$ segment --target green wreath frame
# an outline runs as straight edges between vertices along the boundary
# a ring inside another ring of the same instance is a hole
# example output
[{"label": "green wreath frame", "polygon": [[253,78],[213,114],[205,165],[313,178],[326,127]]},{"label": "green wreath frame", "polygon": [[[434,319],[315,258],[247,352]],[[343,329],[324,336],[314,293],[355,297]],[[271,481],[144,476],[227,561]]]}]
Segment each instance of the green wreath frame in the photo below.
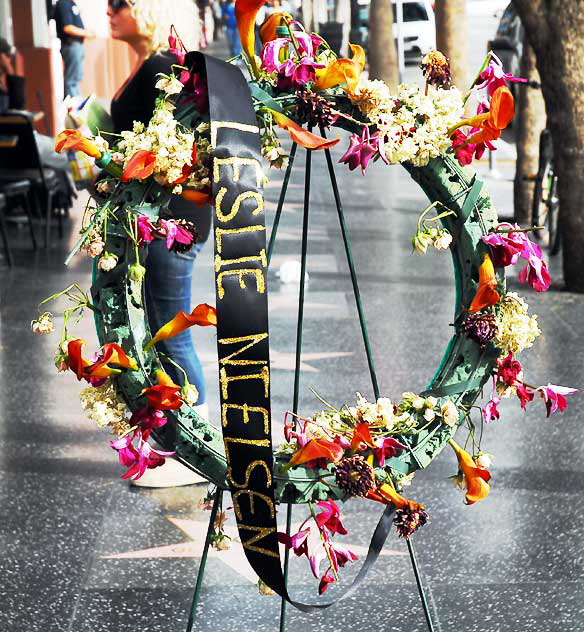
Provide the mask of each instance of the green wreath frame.
[{"label": "green wreath frame", "polygon": [[[403,165],[433,203],[439,203],[453,212],[440,220],[453,237],[451,249],[455,283],[454,334],[424,395],[451,398],[460,410],[469,411],[495,367],[498,351],[490,345],[483,349],[460,331],[460,323],[477,289],[479,267],[489,248],[480,238],[497,226],[497,216],[490,196],[471,168],[461,166],[452,155],[432,159],[425,167]],[[152,385],[151,377],[162,366],[154,348],[144,351],[144,346],[151,338],[146,316],[142,282],[131,280],[128,268],[136,262],[134,247],[123,227],[113,219],[109,221],[105,249],[119,258],[114,270],[103,272],[95,264],[91,291],[95,310],[95,323],[100,343],[118,343],[138,364],[139,370],[126,372],[116,378],[118,387],[132,412],[144,405],[143,389]],[[179,460],[220,488],[227,489],[226,473],[227,467],[221,430],[211,425],[186,404],[172,414],[174,423],[159,429],[155,436],[165,448],[175,450]],[[399,456],[389,459],[385,467],[375,470],[378,476],[397,480],[429,465],[464,421],[464,411],[453,428],[437,420],[417,434],[395,437],[408,446]],[[288,457],[274,454],[274,478],[277,501],[298,504],[330,498],[343,499],[344,493],[320,482],[323,471],[298,466],[282,471]],[[112,206],[131,206],[135,211],[154,219],[170,200],[169,191],[155,184],[132,181],[117,185],[108,202]],[[504,284],[504,271],[497,270],[499,284]],[[141,249],[140,258],[145,259],[147,249]]]}]

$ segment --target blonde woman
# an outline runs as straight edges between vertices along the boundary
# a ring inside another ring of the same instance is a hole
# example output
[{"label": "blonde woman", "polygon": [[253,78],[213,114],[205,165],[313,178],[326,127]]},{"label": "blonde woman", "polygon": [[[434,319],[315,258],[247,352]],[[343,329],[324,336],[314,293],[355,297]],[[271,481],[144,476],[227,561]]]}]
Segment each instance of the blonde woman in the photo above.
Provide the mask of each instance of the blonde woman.
[{"label": "blonde woman", "polygon": [[[172,24],[178,31],[181,39],[189,50],[196,50],[200,31],[199,13],[194,0],[108,0],[108,14],[112,38],[126,42],[139,56],[134,70],[118,90],[111,103],[111,113],[115,131],[131,130],[135,120],[147,124],[152,116],[158,92],[155,87],[158,73],[169,74],[177,58],[168,51],[168,38]],[[167,250],[164,240],[156,239],[149,245],[146,267],[145,290],[149,324],[153,332],[181,311],[191,312],[191,286],[194,261],[209,233],[211,220],[210,207],[199,208],[176,196],[169,206],[174,217],[190,220],[195,224],[199,236],[197,244],[186,253],[177,253]],[[185,332],[160,344],[161,351],[172,358],[185,370],[189,380],[200,392],[197,404],[198,412],[206,417],[205,384],[202,368],[194,347],[190,331]],[[138,485],[158,487],[173,486],[200,481],[198,477],[175,461],[168,460],[163,467],[148,471],[137,481]],[[177,384],[184,384],[184,377],[171,363],[165,363],[165,369]]]}]

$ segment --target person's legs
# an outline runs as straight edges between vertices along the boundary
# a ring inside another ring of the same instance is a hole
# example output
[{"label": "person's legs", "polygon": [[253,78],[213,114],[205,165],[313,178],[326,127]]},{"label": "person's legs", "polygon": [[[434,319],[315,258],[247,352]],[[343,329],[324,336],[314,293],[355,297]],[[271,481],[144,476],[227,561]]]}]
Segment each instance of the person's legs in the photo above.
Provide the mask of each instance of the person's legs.
[{"label": "person's legs", "polygon": [[[176,253],[168,251],[164,240],[156,239],[148,247],[148,255],[145,265],[146,269],[145,284],[146,304],[150,329],[153,334],[180,311],[189,313],[191,309],[191,285],[194,260],[204,244],[196,244],[188,253]],[[198,405],[205,403],[205,383],[201,364],[195,350],[190,329],[157,344],[157,348],[183,368],[187,375],[189,382],[195,386],[199,392]],[[183,385],[185,377],[175,366],[163,360],[164,367],[175,383]]]},{"label": "person's legs", "polygon": [[64,63],[64,84],[65,96],[69,96],[74,97],[79,95],[79,84],[83,76],[83,69],[84,51],[83,44],[78,42],[72,42],[72,43],[62,46],[61,51]]}]

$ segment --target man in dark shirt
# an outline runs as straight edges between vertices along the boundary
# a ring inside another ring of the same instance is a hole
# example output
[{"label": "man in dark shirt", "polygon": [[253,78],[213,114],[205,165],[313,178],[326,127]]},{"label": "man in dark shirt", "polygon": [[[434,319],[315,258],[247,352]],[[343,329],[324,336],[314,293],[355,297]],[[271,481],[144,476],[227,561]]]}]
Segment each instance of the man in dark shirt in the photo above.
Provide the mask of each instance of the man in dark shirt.
[{"label": "man in dark shirt", "polygon": [[64,63],[64,82],[65,96],[79,96],[79,84],[83,77],[83,70],[84,50],[83,45],[84,39],[96,37],[93,33],[85,29],[79,9],[74,0],[59,0],[55,8],[55,15],[57,34],[61,41],[61,52]]}]

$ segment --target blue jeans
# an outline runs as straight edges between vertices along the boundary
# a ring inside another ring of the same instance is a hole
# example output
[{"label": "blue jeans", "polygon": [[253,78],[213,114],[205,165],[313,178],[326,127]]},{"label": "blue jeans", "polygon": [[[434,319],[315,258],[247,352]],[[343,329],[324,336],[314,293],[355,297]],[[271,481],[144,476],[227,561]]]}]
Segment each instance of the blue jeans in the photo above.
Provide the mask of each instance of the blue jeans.
[{"label": "blue jeans", "polygon": [[241,46],[240,37],[238,31],[236,27],[226,27],[226,33],[231,57],[238,56],[241,52]]},{"label": "blue jeans", "polygon": [[[179,311],[191,313],[191,287],[194,262],[204,243],[199,243],[186,253],[175,253],[167,250],[165,240],[156,239],[148,245],[148,254],[145,265],[146,269],[145,284],[146,305],[150,329],[153,334],[164,324],[174,318]],[[201,363],[197,355],[189,328],[174,337],[156,344],[156,348],[171,358],[186,371],[189,382],[195,386],[200,393],[196,404],[203,404],[205,400],[205,383]],[[162,358],[163,367],[176,384],[184,384],[184,375],[174,365]]]},{"label": "blue jeans", "polygon": [[64,63],[64,90],[65,96],[69,96],[74,97],[80,95],[79,84],[83,78],[84,47],[83,43],[74,41],[61,46],[61,52]]}]

